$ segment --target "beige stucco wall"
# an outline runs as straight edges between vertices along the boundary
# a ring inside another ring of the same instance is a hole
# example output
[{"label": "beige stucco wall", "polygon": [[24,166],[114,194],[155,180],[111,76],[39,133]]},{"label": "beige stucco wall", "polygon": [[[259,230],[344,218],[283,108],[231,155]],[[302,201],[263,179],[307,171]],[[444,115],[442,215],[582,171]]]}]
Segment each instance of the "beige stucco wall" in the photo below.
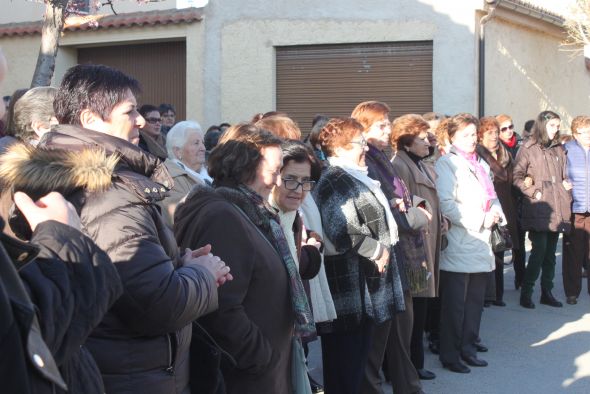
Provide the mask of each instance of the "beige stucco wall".
[{"label": "beige stucco wall", "polygon": [[517,130],[522,130],[525,121],[533,118],[543,110],[549,109],[558,112],[564,121],[561,129],[568,129],[573,116],[589,113],[590,97],[590,73],[586,70],[582,54],[575,55],[570,51],[565,51],[561,45],[562,37],[550,26],[540,24],[526,27],[516,22],[498,18],[493,20],[486,28],[486,115],[505,113],[513,116]]},{"label": "beige stucco wall", "polygon": [[306,0],[299,3],[262,0],[247,0],[247,6],[240,0],[212,1],[205,9],[206,41],[205,52],[204,87],[207,93],[205,100],[205,125],[224,121],[235,122],[250,119],[253,114],[274,109],[276,92],[275,85],[275,47],[286,45],[357,43],[414,40],[433,40],[434,49],[433,58],[433,102],[435,111],[449,113],[475,110],[477,89],[474,59],[476,54],[475,35],[475,10],[482,5],[481,1],[471,0],[456,1],[424,0],[409,2],[405,0],[373,0],[370,4],[351,0],[327,0],[320,2]]},{"label": "beige stucco wall", "polygon": [[3,85],[0,89],[1,96],[13,94],[11,93],[17,89],[26,88],[30,86],[35,67],[40,45],[40,36],[35,36],[13,37],[9,39],[5,38],[0,38],[0,45],[7,59],[9,70]]}]

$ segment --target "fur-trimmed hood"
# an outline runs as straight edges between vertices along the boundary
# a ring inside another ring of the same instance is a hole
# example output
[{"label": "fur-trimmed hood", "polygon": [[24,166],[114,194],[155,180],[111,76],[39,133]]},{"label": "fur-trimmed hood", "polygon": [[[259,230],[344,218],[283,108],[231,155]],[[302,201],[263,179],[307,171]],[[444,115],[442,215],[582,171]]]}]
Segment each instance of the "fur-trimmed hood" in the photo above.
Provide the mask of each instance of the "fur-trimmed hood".
[{"label": "fur-trimmed hood", "polygon": [[59,149],[36,148],[30,145],[19,143],[11,146],[0,158],[0,179],[2,179],[3,187],[13,192],[22,191],[30,195],[32,199],[37,199],[52,191],[57,191],[67,197],[77,190],[83,189],[91,192],[104,191],[111,186],[115,168],[119,160],[117,155],[107,156],[105,150],[88,148],[81,151],[67,151]]}]

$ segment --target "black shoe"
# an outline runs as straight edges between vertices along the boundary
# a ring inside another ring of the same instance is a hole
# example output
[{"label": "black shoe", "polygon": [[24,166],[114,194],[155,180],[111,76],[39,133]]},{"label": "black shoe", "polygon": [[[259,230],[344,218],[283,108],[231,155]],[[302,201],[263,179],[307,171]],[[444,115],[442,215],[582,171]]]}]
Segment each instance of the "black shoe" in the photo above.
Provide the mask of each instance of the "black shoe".
[{"label": "black shoe", "polygon": [[421,380],[432,380],[436,378],[436,377],[435,373],[425,369],[418,369],[416,370],[418,374],[418,375]]},{"label": "black shoe", "polygon": [[555,299],[553,295],[552,294],[551,290],[542,289],[542,295],[541,293],[540,303],[554,307],[562,307],[563,305],[562,303]]},{"label": "black shoe", "polygon": [[437,342],[430,342],[428,348],[429,346],[429,349],[433,354],[438,355],[439,353],[439,343]]},{"label": "black shoe", "polygon": [[526,296],[521,294],[520,301],[520,305],[525,308],[532,309],[536,308],[535,307],[535,305],[532,301],[530,296]]},{"label": "black shoe", "polygon": [[495,300],[497,301],[493,301],[492,304],[496,306],[505,307],[506,305],[506,303],[501,300]]},{"label": "black shoe", "polygon": [[477,352],[482,352],[480,353],[488,352],[488,348],[480,343],[475,343],[474,346],[475,347]]},{"label": "black shoe", "polygon": [[308,378],[309,380],[312,393],[324,393],[324,389],[323,386],[313,379],[313,378],[308,372]]},{"label": "black shoe", "polygon": [[444,368],[445,368],[453,372],[458,373],[466,374],[471,372],[471,371],[467,366],[460,362],[452,363],[445,363],[443,362],[442,364]]},{"label": "black shoe", "polygon": [[568,296],[566,300],[566,303],[570,305],[574,305],[577,304],[577,297],[573,296]]},{"label": "black shoe", "polygon": [[478,359],[477,357],[473,356],[463,357],[462,355],[462,360],[468,365],[474,367],[484,367],[488,366],[488,363],[484,360]]}]

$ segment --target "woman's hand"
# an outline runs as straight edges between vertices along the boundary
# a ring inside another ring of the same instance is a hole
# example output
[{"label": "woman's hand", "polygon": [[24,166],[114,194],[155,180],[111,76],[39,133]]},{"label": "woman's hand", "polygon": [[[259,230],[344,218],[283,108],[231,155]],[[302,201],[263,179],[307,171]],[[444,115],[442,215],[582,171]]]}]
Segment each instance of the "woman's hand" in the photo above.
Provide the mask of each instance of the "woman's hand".
[{"label": "woman's hand", "polygon": [[570,191],[573,187],[572,183],[569,180],[565,179],[562,181],[563,187],[564,187],[566,191]]},{"label": "woman's hand", "polygon": [[211,249],[211,245],[207,245],[195,250],[185,249],[185,253],[182,258],[183,266],[194,264],[199,265],[207,269],[215,278],[218,287],[222,285],[227,281],[233,280],[233,277],[230,273],[230,267],[226,265],[221,259],[221,258],[210,253]]},{"label": "woman's hand", "polygon": [[429,223],[432,219],[432,214],[426,210],[426,209],[419,206],[417,207],[427,218]]},{"label": "woman's hand", "polygon": [[309,245],[316,247],[319,250],[321,250],[322,244],[322,239],[320,235],[313,231],[309,231],[309,238],[307,231],[304,230],[302,234],[302,246]]},{"label": "woman's hand", "polygon": [[523,182],[524,187],[527,188],[531,187],[534,183],[533,178],[529,176],[526,176]]},{"label": "woman's hand", "polygon": [[495,211],[490,211],[485,214],[484,221],[484,228],[489,229],[495,224],[499,222],[501,217],[499,213]]},{"label": "woman's hand", "polygon": [[376,260],[375,261],[378,267],[379,273],[383,274],[387,271],[390,255],[388,249],[383,247],[381,256]]}]

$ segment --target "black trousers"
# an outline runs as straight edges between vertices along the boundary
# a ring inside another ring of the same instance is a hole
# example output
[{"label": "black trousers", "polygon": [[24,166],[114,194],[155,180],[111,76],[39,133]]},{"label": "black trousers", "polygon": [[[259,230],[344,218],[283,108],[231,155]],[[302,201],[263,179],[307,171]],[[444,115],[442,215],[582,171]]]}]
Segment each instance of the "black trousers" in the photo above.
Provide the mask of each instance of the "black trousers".
[{"label": "black trousers", "polygon": [[515,273],[515,283],[521,286],[524,280],[526,268],[526,254],[525,243],[526,231],[521,228],[519,223],[517,232],[518,234],[518,238],[516,241],[518,244],[518,249],[512,249],[512,257],[513,268]]},{"label": "black trousers", "polygon": [[502,301],[504,292],[504,256],[505,252],[496,252],[495,255],[495,269],[494,273],[495,277],[495,301]]},{"label": "black trousers", "polygon": [[413,302],[414,322],[412,330],[411,347],[410,346],[411,354],[411,359],[414,366],[417,370],[424,368],[424,358],[423,335],[426,323],[429,298],[423,297],[414,297]]},{"label": "black trousers", "polygon": [[440,335],[439,336],[440,328],[440,312],[441,308],[440,295],[443,291],[442,285],[441,287],[439,283],[439,297],[432,298],[428,298],[427,307],[426,330],[429,334],[428,338],[430,342],[438,343]]},{"label": "black trousers", "polygon": [[[582,288],[582,268],[587,266],[590,259],[590,213],[573,213],[572,218],[573,229],[570,234],[564,234],[563,243],[563,251],[562,270],[564,290],[567,297],[574,296],[579,298]],[[590,293],[590,274],[587,279],[587,289]]]},{"label": "black trousers", "polygon": [[479,336],[479,331],[486,287],[487,273],[459,273],[440,270],[441,286],[445,286],[441,296],[440,353],[439,357],[442,363],[458,363],[461,356],[469,357],[477,354],[474,344]]},{"label": "black trousers", "polygon": [[372,322],[367,320],[363,322],[357,329],[351,331],[326,334],[322,334],[321,339],[323,364],[324,386],[324,392],[327,394],[360,394],[363,379],[371,346],[371,340],[375,326]]}]

